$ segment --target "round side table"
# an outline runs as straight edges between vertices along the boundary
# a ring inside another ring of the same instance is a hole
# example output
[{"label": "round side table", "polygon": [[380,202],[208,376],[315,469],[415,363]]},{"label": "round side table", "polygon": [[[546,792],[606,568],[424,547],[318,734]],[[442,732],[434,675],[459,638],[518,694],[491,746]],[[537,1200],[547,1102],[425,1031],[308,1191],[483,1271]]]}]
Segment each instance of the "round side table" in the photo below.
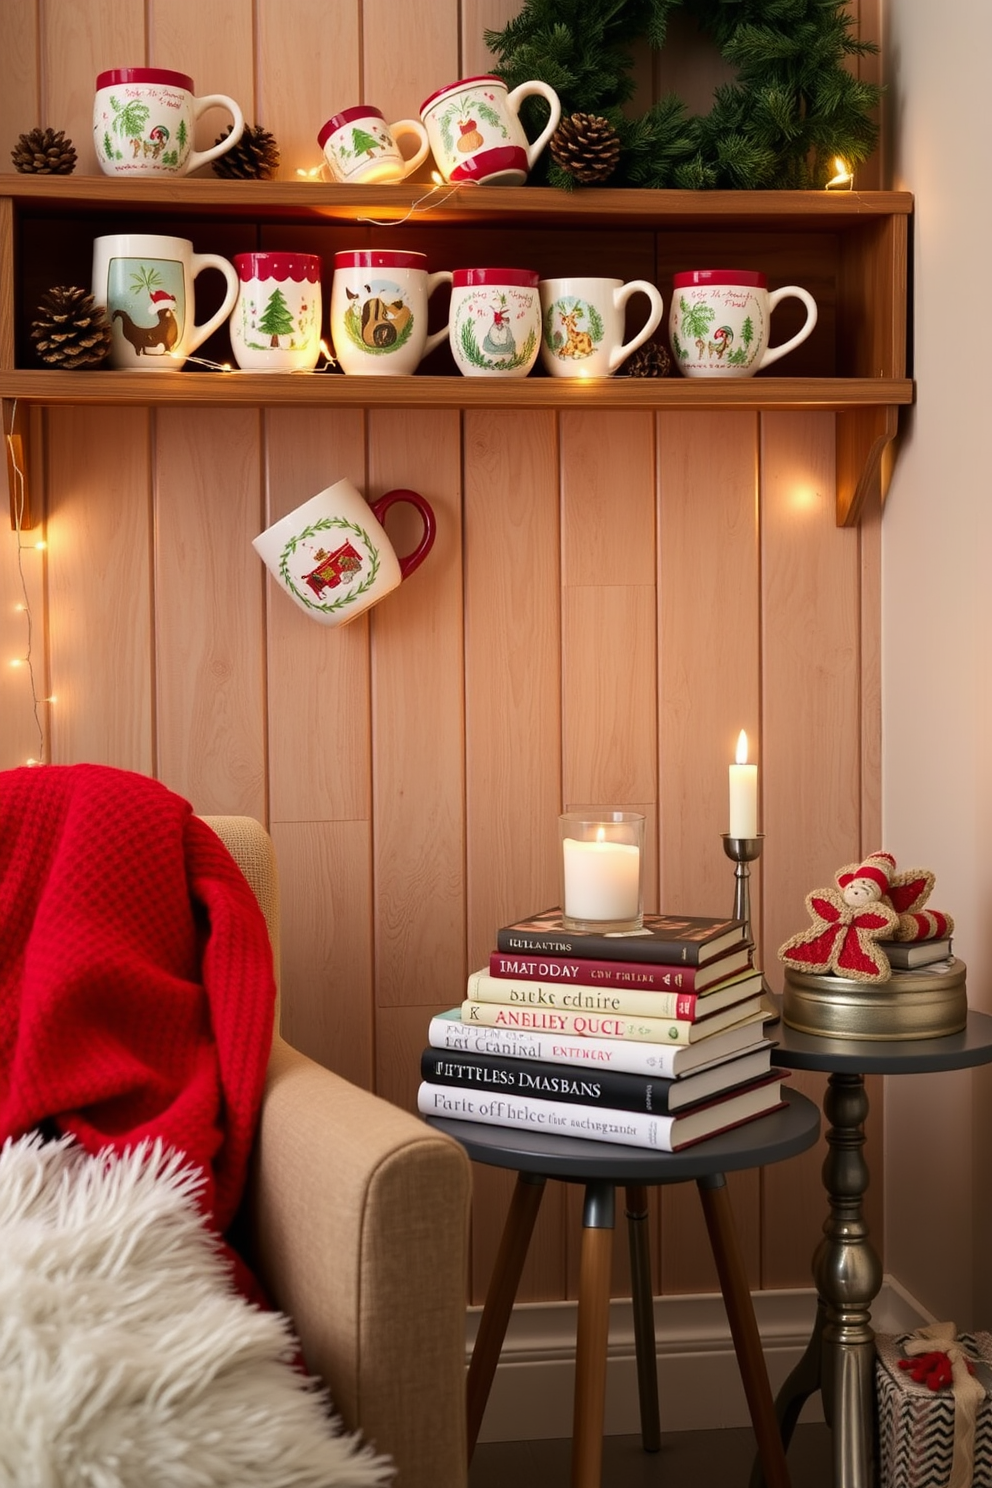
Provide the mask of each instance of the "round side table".
[{"label": "round side table", "polygon": [[[807,1349],[777,1395],[776,1410],[784,1444],[787,1448],[804,1402],[819,1389],[825,1417],[832,1431],[835,1488],[874,1488],[874,1333],[871,1326],[871,1304],[881,1287],[882,1265],[870,1242],[862,1205],[870,1174],[862,1150],[869,1106],[863,1078],[869,1074],[897,1075],[965,1069],[992,1062],[992,1016],[969,1011],[966,1028],[957,1033],[924,1040],[841,1039],[801,1033],[780,1020],[770,1034],[778,1041],[771,1060],[782,1067],[824,1072],[830,1075],[822,1106],[828,1123],[828,1152],[821,1172],[830,1210],[811,1266],[818,1296],[817,1318]],[[765,1480],[760,1461],[755,1462],[750,1488],[759,1488]]]},{"label": "round side table", "polygon": [[765,1478],[771,1488],[789,1488],[786,1460],[745,1272],[732,1217],[724,1173],[780,1161],[813,1146],[820,1132],[817,1106],[797,1091],[785,1090],[785,1107],[675,1153],[436,1117],[426,1117],[428,1124],[457,1139],[475,1161],[516,1171],[518,1175],[485,1302],[468,1374],[467,1395],[469,1453],[474,1449],[547,1178],[584,1185],[573,1422],[572,1488],[598,1488],[601,1482],[611,1261],[616,1185],[625,1186],[631,1265],[636,1359],[643,1445],[649,1452],[660,1448],[657,1370],[647,1228],[649,1185],[696,1181]]}]

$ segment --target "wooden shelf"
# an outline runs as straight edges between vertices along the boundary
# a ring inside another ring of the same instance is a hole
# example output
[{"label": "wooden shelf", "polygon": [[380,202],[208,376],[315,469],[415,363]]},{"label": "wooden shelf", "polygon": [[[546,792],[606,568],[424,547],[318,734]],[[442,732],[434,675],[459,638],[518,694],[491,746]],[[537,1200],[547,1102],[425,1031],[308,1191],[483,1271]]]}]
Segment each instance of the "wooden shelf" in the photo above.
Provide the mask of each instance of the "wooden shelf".
[{"label": "wooden shelf", "polygon": [[[15,416],[26,462],[28,407],[65,405],[332,407],[833,411],[837,416],[837,524],[856,524],[869,491],[885,489],[885,452],[897,433],[899,408],[913,402],[914,390],[906,368],[909,192],[701,192],[531,188],[431,187],[430,182],[360,188],[302,181],[245,182],[204,179],[126,181],[72,175],[64,177],[4,176],[0,185],[0,392],[8,431]],[[247,247],[268,245],[286,228],[318,235],[320,248],[340,245],[336,230],[360,228],[371,243],[390,224],[400,232],[389,241],[438,253],[456,243],[466,262],[490,261],[493,252],[526,252],[545,273],[600,272],[637,278],[633,263],[648,260],[660,285],[675,266],[725,253],[743,268],[781,260],[775,283],[815,283],[821,314],[816,337],[790,359],[800,375],[717,382],[669,378],[556,379],[534,374],[524,379],[465,378],[460,376],[346,377],[333,373],[273,374],[184,371],[179,373],[65,372],[31,368],[27,328],[40,284],[89,281],[86,259],[94,233],[129,230],[208,231]],[[65,224],[65,232],[52,233],[53,218]]]}]

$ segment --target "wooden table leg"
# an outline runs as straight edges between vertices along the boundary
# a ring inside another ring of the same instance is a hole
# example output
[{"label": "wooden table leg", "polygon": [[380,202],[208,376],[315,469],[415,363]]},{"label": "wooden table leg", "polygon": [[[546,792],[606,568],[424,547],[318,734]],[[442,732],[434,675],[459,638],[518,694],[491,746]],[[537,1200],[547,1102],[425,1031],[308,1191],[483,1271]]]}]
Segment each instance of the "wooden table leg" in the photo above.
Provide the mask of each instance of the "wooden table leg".
[{"label": "wooden table leg", "polygon": [[738,1245],[724,1175],[714,1174],[697,1180],[713,1254],[716,1265],[767,1488],[790,1488],[788,1469],[746,1274]]},{"label": "wooden table leg", "polygon": [[506,1330],[546,1182],[544,1176],[520,1172],[517,1179],[488,1289],[469,1368],[467,1382],[467,1432],[469,1461],[474,1452]]},{"label": "wooden table leg", "polygon": [[584,1205],[578,1304],[571,1488],[601,1488],[612,1247],[615,1209],[615,1191],[612,1182],[597,1179],[586,1184]]},{"label": "wooden table leg", "polygon": [[642,1442],[643,1450],[650,1452],[660,1451],[661,1442],[656,1349],[649,1244],[649,1224],[648,1191],[644,1185],[628,1186],[626,1190],[626,1210],[632,1286],[632,1301]]}]

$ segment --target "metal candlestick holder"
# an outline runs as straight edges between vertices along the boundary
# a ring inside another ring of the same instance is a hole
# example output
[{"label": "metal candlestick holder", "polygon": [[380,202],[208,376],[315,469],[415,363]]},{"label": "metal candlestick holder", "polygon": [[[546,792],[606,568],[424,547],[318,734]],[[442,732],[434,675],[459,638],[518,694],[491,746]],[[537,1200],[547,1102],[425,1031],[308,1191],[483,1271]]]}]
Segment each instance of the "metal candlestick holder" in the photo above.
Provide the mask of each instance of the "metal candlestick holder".
[{"label": "metal candlestick holder", "polygon": [[[732,917],[743,921],[745,934],[753,947],[754,939],[751,926],[750,887],[750,863],[758,859],[761,853],[764,834],[760,832],[753,837],[742,838],[723,833],[722,838],[725,855],[735,863],[735,887]],[[761,970],[762,1013],[766,1022],[777,1021],[779,1016],[778,1011],[772,999],[772,990]]]}]

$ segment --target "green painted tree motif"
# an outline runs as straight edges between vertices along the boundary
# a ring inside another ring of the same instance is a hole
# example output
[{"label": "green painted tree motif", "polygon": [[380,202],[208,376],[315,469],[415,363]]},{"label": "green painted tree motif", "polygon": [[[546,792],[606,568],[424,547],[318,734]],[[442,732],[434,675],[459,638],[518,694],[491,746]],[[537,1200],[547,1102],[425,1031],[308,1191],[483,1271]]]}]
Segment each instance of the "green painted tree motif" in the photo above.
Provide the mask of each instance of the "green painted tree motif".
[{"label": "green painted tree motif", "polygon": [[185,119],[181,119],[178,126],[177,133],[177,145],[180,152],[184,151],[188,142],[188,131],[186,125]]},{"label": "green painted tree motif", "polygon": [[368,154],[369,158],[374,158],[375,151],[383,148],[382,142],[366,130],[356,126],[352,131],[352,153],[356,156],[362,153]]},{"label": "green painted tree motif", "polygon": [[149,293],[163,283],[162,278],[158,270],[152,266],[143,264],[131,273],[131,290],[133,294]]},{"label": "green painted tree motif", "polygon": [[125,138],[141,137],[150,114],[149,106],[135,99],[122,106],[116,98],[111,95],[110,102],[115,114],[111,126],[115,133]]},{"label": "green painted tree motif", "polygon": [[741,337],[742,345],[734,349],[727,359],[730,364],[743,366],[749,362],[751,355],[751,348],[754,338],[754,327],[752,319],[748,315],[741,326]]},{"label": "green painted tree motif", "polygon": [[706,336],[710,325],[715,316],[715,312],[713,308],[703,303],[691,306],[684,296],[680,296],[679,307],[681,321],[678,332],[673,332],[672,340],[676,354],[680,360],[687,360],[689,354],[688,348],[682,345],[680,334],[694,339]]},{"label": "green painted tree motif", "polygon": [[292,335],[294,328],[293,319],[281,290],[276,287],[269,299],[259,323],[259,329],[271,337],[270,344],[271,348],[278,348],[280,335]]}]

